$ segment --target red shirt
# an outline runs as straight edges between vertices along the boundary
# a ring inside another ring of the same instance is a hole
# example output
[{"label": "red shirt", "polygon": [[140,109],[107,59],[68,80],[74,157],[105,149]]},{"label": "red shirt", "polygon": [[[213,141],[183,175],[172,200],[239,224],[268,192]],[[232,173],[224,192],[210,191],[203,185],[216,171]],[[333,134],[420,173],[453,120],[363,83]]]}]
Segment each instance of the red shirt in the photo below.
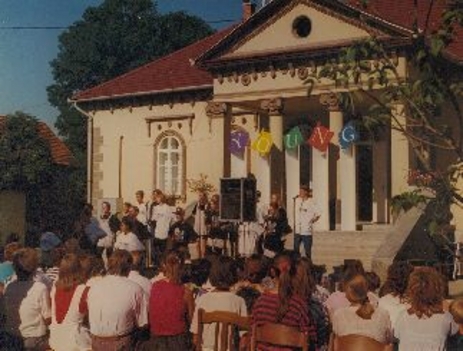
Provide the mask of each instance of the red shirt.
[{"label": "red shirt", "polygon": [[[55,298],[55,304],[56,312],[55,310],[56,315],[55,317],[58,324],[62,323],[67,313],[77,286],[75,286],[68,290],[61,289],[56,287]],[[86,287],[82,295],[81,300],[79,303],[79,312],[82,314],[88,314],[87,298],[89,287]]]},{"label": "red shirt", "polygon": [[152,335],[165,336],[172,336],[182,334],[187,331],[186,319],[187,313],[186,305],[184,300],[185,288],[183,285],[175,284],[166,280],[162,280],[153,284],[151,291],[149,309],[150,329]]}]

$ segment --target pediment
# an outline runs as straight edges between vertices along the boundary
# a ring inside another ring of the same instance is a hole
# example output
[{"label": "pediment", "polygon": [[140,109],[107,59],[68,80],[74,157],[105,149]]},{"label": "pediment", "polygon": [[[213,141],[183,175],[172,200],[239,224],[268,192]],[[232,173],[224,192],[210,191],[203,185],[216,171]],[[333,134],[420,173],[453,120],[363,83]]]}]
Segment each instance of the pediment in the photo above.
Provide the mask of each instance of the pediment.
[{"label": "pediment", "polygon": [[198,59],[200,65],[224,60],[228,61],[238,58],[261,57],[269,55],[295,51],[308,51],[312,48],[322,49],[348,45],[354,41],[372,36],[387,38],[397,36],[406,37],[409,33],[404,29],[367,14],[339,1],[327,0],[274,0],[235,29],[231,34]]},{"label": "pediment", "polygon": [[269,21],[264,28],[259,28],[247,38],[243,38],[242,42],[231,49],[224,57],[260,54],[267,52],[278,52],[304,48],[330,46],[334,44],[366,38],[372,35],[367,30],[346,22],[306,4],[300,3],[289,11]]}]

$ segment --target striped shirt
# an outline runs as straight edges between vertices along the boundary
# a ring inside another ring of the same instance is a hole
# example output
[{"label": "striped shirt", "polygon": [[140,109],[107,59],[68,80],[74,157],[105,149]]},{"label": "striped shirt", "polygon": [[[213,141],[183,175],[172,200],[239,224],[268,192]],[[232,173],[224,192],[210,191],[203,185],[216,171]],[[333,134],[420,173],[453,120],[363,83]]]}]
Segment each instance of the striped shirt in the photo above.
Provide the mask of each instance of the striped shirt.
[{"label": "striped shirt", "polygon": [[[278,323],[297,328],[308,334],[308,340],[316,340],[316,334],[315,327],[311,322],[309,316],[308,305],[304,300],[297,296],[293,296],[290,300],[288,309],[282,320]],[[254,324],[261,325],[267,323],[277,323],[277,313],[280,299],[278,295],[266,292],[257,300],[253,308],[252,317],[252,323]],[[289,351],[293,349],[287,348],[261,344],[259,346],[259,350],[266,351]]]}]

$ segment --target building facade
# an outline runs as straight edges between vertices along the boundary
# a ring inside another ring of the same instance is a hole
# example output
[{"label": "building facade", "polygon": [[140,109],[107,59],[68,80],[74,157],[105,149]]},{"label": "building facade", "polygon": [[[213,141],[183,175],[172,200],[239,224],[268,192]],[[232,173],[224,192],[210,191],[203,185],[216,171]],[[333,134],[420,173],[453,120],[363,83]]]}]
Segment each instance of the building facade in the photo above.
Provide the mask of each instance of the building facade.
[{"label": "building facade", "polygon": [[[293,201],[301,184],[310,184],[315,198],[323,214],[317,226],[319,231],[337,230],[356,231],[364,223],[391,224],[390,201],[392,197],[410,189],[408,176],[416,161],[404,134],[388,127],[373,139],[361,133],[355,143],[341,146],[339,136],[354,117],[343,109],[338,94],[354,88],[336,84],[333,80],[323,79],[309,88],[307,82],[329,62],[336,62],[341,50],[353,44],[357,40],[376,37],[385,42],[393,55],[395,68],[400,76],[390,79],[411,79],[414,71],[406,55],[411,35],[413,1],[372,1],[373,9],[364,9],[348,2],[301,0],[273,0],[254,14],[250,1],[243,1],[243,21],[179,51],[93,88],[77,93],[72,99],[73,104],[89,119],[89,198],[95,205],[100,198],[120,198],[130,202],[138,189],[148,192],[158,187],[185,205],[193,201],[197,195],[188,190],[187,181],[205,175],[218,189],[220,178],[255,176],[264,202],[268,202],[271,194],[277,193],[284,200],[290,219],[294,215]],[[463,46],[457,43],[450,48],[451,58],[458,64],[463,62]],[[455,207],[454,220],[458,231],[463,231],[463,213]],[[406,121],[404,108],[398,103],[394,108],[396,121]],[[334,134],[323,152],[307,140],[323,142],[329,137],[328,131]],[[366,115],[371,104],[366,101],[358,105],[359,113]],[[433,10],[433,17],[438,18],[442,9]],[[418,17],[426,16],[425,8],[420,8]],[[446,156],[438,160],[445,166]],[[383,64],[372,60],[371,64]]]}]

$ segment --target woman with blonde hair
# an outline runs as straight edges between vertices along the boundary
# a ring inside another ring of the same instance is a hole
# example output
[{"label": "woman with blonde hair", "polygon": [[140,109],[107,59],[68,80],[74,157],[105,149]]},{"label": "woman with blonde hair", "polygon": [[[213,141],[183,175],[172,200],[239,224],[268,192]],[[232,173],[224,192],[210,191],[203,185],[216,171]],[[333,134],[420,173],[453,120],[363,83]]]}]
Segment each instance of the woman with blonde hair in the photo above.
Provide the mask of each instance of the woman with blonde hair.
[{"label": "woman with blonde hair", "polygon": [[454,334],[458,331],[458,326],[454,321],[451,314],[444,311],[443,306],[444,297],[446,289],[446,282],[442,275],[432,268],[426,267],[416,269],[410,276],[406,293],[410,308],[400,314],[396,322],[394,332],[395,337],[399,340],[399,351],[444,351],[447,337]]},{"label": "woman with blonde hair", "polygon": [[85,284],[85,276],[80,262],[80,258],[75,254],[66,254],[62,260],[60,266],[58,279],[51,292],[52,320],[50,327],[50,347],[55,351],[76,351],[91,350],[91,342],[89,330],[83,325],[85,317],[88,313],[87,296],[89,288]]},{"label": "woman with blonde hair", "polygon": [[370,302],[368,296],[368,283],[366,279],[363,275],[357,275],[346,282],[344,290],[347,298],[350,302],[350,306],[341,308],[335,311],[332,317],[333,331],[335,337],[350,335],[362,335],[374,339],[383,344],[390,344],[392,337],[391,325],[389,315],[386,311],[380,308],[375,308]]}]

